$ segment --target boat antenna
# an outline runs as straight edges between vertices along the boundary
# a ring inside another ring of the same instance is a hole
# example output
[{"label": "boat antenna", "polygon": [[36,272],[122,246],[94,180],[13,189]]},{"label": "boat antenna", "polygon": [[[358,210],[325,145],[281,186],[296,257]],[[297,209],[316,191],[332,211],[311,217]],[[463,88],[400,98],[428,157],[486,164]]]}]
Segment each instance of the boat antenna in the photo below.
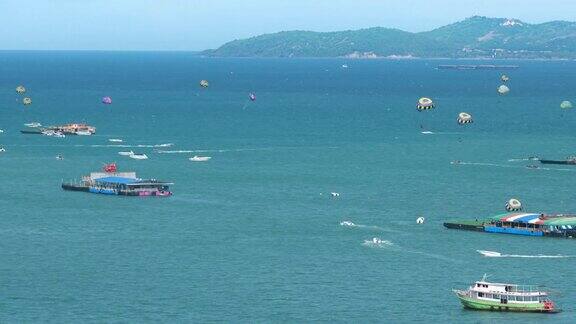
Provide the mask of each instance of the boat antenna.
[{"label": "boat antenna", "polygon": [[485,273],[482,278],[482,281],[486,281],[488,277],[489,277],[491,276]]}]

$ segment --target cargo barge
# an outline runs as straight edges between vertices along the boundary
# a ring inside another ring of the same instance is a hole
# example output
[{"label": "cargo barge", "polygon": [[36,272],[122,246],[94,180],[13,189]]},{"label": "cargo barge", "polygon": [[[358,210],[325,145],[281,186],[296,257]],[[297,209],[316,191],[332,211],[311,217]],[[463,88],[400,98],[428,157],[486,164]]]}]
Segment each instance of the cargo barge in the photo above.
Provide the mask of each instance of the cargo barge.
[{"label": "cargo barge", "polygon": [[480,220],[454,220],[445,222],[444,225],[447,228],[493,233],[532,236],[544,236],[555,237],[576,238],[576,215],[552,214],[522,213],[507,213]]},{"label": "cargo barge", "polygon": [[92,172],[90,175],[82,177],[81,181],[66,182],[62,183],[62,190],[77,191],[109,195],[133,196],[144,197],[167,197],[173,195],[169,188],[172,183],[161,181],[154,179],[142,179],[137,177],[135,172],[118,172],[115,163],[105,165],[102,172]]}]

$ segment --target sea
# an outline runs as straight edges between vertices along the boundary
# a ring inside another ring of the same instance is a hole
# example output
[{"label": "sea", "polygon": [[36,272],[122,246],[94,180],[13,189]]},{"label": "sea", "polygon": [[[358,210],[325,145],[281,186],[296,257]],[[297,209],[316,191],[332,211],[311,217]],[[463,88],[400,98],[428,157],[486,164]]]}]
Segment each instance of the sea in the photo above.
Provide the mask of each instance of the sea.
[{"label": "sea", "polygon": [[[576,103],[576,61],[503,61],[202,58],[187,52],[20,52],[0,52],[0,144],[6,151],[0,154],[0,323],[70,322],[166,322],[299,323],[306,322],[399,323],[491,323],[574,322],[576,318],[576,240],[513,236],[444,229],[445,220],[482,218],[503,213],[509,198],[519,198],[526,211],[576,213],[575,187],[576,166],[525,167],[537,163],[528,157],[559,159],[575,154],[576,110],[559,108],[563,99]],[[542,285],[563,312],[554,315],[481,312],[463,309],[452,290],[466,288],[485,274],[494,282]],[[61,182],[77,179],[114,161],[121,171],[136,171],[139,177],[173,181],[170,198],[131,198],[62,191]],[[83,121],[98,128],[96,135],[59,138],[19,133],[29,121],[49,125]],[[438,64],[518,64],[517,70],[440,70]],[[433,98],[436,109],[420,112],[415,107],[420,96]],[[502,72],[509,76],[507,96],[496,93]],[[149,160],[134,160],[117,153],[131,150],[149,155]],[[485,258],[475,250],[488,250],[519,257]],[[459,112],[471,113],[474,123],[463,125],[456,123]],[[213,157],[207,162],[188,161],[194,155]],[[25,95],[16,94],[18,84],[27,87]],[[100,103],[103,96],[112,97],[111,106]],[[23,106],[22,97],[31,97],[32,105]],[[201,79],[209,80],[209,88],[198,86]],[[425,217],[425,224],[416,224],[417,217]]]}]

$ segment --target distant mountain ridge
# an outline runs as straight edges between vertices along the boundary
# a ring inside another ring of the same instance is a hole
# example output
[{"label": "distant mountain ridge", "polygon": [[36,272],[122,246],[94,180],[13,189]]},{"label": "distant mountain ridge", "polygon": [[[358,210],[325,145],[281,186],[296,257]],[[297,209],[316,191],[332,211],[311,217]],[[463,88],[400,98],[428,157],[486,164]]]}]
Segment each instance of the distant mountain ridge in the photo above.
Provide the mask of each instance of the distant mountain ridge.
[{"label": "distant mountain ridge", "polygon": [[223,57],[344,57],[359,58],[392,57],[453,58],[513,58],[556,59],[576,59],[576,22],[556,21],[538,24],[530,24],[514,19],[474,16],[458,22],[425,32],[413,33],[396,29],[377,27],[365,29],[334,32],[288,31],[262,35],[246,39],[231,41],[216,49],[202,52],[204,56]]}]

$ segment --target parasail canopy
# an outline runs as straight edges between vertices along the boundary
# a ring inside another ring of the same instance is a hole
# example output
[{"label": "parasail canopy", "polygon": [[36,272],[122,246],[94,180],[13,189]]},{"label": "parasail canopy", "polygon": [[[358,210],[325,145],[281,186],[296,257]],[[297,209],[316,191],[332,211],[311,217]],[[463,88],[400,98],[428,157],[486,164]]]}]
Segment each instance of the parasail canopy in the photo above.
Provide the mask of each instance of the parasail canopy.
[{"label": "parasail canopy", "polygon": [[18,94],[22,94],[26,92],[26,88],[24,86],[20,85],[16,87],[16,91]]},{"label": "parasail canopy", "polygon": [[24,105],[30,105],[32,102],[31,98],[27,97],[24,97],[22,101]]},{"label": "parasail canopy", "polygon": [[497,90],[499,94],[504,95],[508,93],[509,93],[510,89],[505,85],[500,85]]},{"label": "parasail canopy", "polygon": [[107,104],[108,105],[112,104],[112,98],[108,96],[106,96],[102,98],[101,101],[103,104]]},{"label": "parasail canopy", "polygon": [[502,82],[506,82],[509,81],[510,78],[506,75],[504,73],[501,77]]},{"label": "parasail canopy", "polygon": [[108,163],[110,164],[105,164],[103,168],[103,171],[107,173],[113,173],[117,172],[117,167],[116,163]]},{"label": "parasail canopy", "polygon": [[518,199],[512,198],[506,203],[505,207],[507,211],[518,211],[522,210],[522,204]]},{"label": "parasail canopy", "polygon": [[565,109],[569,109],[573,107],[572,103],[569,101],[564,101],[560,104],[560,108]]},{"label": "parasail canopy", "polygon": [[209,87],[209,82],[206,80],[201,80],[199,84],[200,84],[201,87],[205,88]]},{"label": "parasail canopy", "polygon": [[465,112],[461,112],[458,116],[457,121],[460,125],[471,123],[473,122],[473,120],[472,115],[469,114]]},{"label": "parasail canopy", "polygon": [[253,93],[249,93],[249,98],[251,101],[255,101],[256,99],[256,95]]},{"label": "parasail canopy", "polygon": [[417,105],[417,110],[420,111],[427,110],[435,108],[435,106],[431,98],[423,97],[419,99]]}]

